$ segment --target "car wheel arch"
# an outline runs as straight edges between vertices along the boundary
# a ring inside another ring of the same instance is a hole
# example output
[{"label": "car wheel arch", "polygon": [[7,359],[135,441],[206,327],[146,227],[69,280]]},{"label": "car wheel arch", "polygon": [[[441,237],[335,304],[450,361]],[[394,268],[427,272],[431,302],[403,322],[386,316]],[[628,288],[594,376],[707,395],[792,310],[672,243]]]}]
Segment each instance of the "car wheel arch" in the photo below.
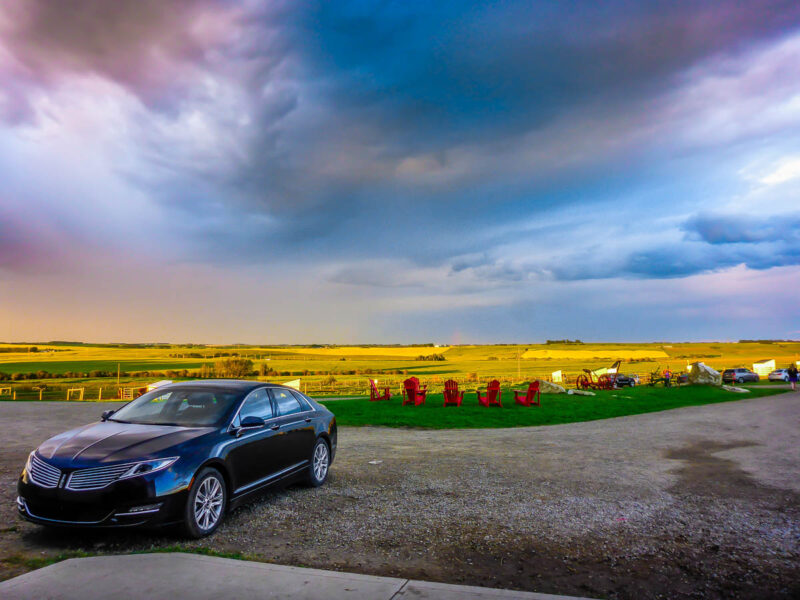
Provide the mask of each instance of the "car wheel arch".
[{"label": "car wheel arch", "polygon": [[[330,438],[327,432],[324,432],[318,435],[317,436],[317,440],[322,439],[325,441],[328,447],[329,452],[333,451],[332,450],[332,443]],[[316,440],[314,446],[315,445],[316,447]]]},{"label": "car wheel arch", "polygon": [[225,462],[219,459],[212,458],[201,464],[196,470],[191,482],[194,483],[194,478],[202,471],[207,468],[213,468],[220,473],[225,483],[227,494],[228,502],[230,505],[230,498],[232,497],[233,491],[231,475]]}]

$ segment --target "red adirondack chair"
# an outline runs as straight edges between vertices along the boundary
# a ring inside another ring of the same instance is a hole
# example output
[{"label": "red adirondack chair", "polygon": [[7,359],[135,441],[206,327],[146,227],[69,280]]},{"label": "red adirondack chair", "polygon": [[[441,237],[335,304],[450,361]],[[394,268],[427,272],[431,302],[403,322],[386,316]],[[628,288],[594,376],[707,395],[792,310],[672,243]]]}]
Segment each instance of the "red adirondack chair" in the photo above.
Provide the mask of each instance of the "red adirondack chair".
[{"label": "red adirondack chair", "polygon": [[449,380],[445,382],[444,397],[444,406],[452,405],[457,406],[461,406],[465,391],[459,391],[457,382],[453,380]]},{"label": "red adirondack chair", "polygon": [[526,392],[525,391],[515,390],[514,395],[515,403],[525,406],[540,406],[540,382],[537,380],[530,383]]},{"label": "red adirondack chair", "polygon": [[379,393],[375,380],[369,379],[370,385],[370,401],[374,401],[389,400],[391,396],[389,387],[383,388],[383,394]]},{"label": "red adirondack chair", "polygon": [[493,380],[488,384],[486,393],[482,396],[480,390],[476,390],[479,404],[486,407],[493,406],[498,406],[502,407],[501,398],[500,384],[498,380]]},{"label": "red adirondack chair", "polygon": [[417,405],[424,404],[425,402],[427,390],[427,386],[420,387],[419,381],[417,377],[412,377],[405,380],[403,394],[404,396],[403,405],[410,404]]}]

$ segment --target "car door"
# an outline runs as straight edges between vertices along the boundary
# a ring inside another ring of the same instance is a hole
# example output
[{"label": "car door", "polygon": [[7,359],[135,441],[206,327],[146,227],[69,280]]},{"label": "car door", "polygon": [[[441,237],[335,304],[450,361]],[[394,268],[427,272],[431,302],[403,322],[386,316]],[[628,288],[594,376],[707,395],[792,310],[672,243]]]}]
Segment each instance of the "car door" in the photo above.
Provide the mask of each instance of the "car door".
[{"label": "car door", "polygon": [[[245,492],[269,481],[272,476],[281,469],[280,450],[281,442],[277,430],[272,428],[275,423],[274,409],[266,388],[260,388],[250,393],[244,401],[232,425],[232,435],[236,436],[228,452],[227,459],[234,478],[234,494]],[[241,423],[246,416],[260,417],[266,421],[264,427],[241,429]]]},{"label": "car door", "polygon": [[315,433],[311,413],[307,406],[303,404],[287,389],[273,388],[270,390],[276,410],[280,434],[283,439],[281,443],[281,450],[286,464],[284,468],[289,469],[296,467],[309,460],[315,440]]}]

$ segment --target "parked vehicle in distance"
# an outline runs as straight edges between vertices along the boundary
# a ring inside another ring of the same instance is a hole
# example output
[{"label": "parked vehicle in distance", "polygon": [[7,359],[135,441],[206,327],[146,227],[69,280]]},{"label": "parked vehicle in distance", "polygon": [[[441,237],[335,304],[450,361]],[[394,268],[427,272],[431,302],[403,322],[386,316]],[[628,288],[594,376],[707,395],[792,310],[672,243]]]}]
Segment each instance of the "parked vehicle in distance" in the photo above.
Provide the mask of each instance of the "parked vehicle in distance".
[{"label": "parked vehicle in distance", "polygon": [[788,369],[776,369],[769,373],[768,378],[769,381],[779,381],[788,382],[789,378]]},{"label": "parked vehicle in distance", "polygon": [[238,380],[209,380],[169,384],[146,393],[117,410],[103,413],[101,420],[50,438],[30,454],[18,483],[17,505],[20,516],[37,524],[53,526],[114,527],[179,524],[188,536],[198,538],[215,532],[227,512],[267,488],[300,480],[314,487],[324,484],[337,449],[337,429],[335,417],[330,411],[302,393],[280,385]]},{"label": "parked vehicle in distance", "polygon": [[626,375],[621,373],[616,376],[615,382],[618,387],[635,387],[638,383],[638,375]]},{"label": "parked vehicle in distance", "polygon": [[723,382],[731,383],[758,382],[760,379],[759,375],[748,369],[744,368],[736,368],[734,369],[727,369],[723,372],[722,377]]}]

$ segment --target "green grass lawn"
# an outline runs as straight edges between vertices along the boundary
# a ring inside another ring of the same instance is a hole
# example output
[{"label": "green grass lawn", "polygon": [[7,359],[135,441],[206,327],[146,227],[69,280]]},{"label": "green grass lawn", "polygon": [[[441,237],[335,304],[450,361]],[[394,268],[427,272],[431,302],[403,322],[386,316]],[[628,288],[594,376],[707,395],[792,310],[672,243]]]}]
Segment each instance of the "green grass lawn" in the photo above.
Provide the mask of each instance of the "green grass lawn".
[{"label": "green grass lawn", "polygon": [[201,367],[203,363],[198,360],[139,359],[112,361],[105,360],[49,361],[35,361],[0,363],[0,371],[9,374],[18,372],[23,373],[36,372],[41,370],[56,374],[71,372],[85,373],[95,370],[116,373],[118,364],[122,372],[171,369],[177,370],[184,369],[196,369]]},{"label": "green grass lawn", "polygon": [[468,392],[461,407],[443,407],[443,394],[431,394],[423,406],[402,406],[398,395],[387,402],[371,402],[367,399],[319,401],[334,412],[340,425],[361,426],[365,425],[438,429],[463,428],[495,428],[558,424],[587,421],[666,410],[685,406],[718,403],[777,394],[785,390],[753,388],[748,394],[735,394],[718,388],[702,386],[688,386],[677,388],[655,388],[641,386],[636,388],[603,392],[598,392],[595,397],[572,395],[542,395],[542,406],[526,407],[515,405],[511,391],[503,390],[503,407],[486,408],[478,405],[475,392]]}]

